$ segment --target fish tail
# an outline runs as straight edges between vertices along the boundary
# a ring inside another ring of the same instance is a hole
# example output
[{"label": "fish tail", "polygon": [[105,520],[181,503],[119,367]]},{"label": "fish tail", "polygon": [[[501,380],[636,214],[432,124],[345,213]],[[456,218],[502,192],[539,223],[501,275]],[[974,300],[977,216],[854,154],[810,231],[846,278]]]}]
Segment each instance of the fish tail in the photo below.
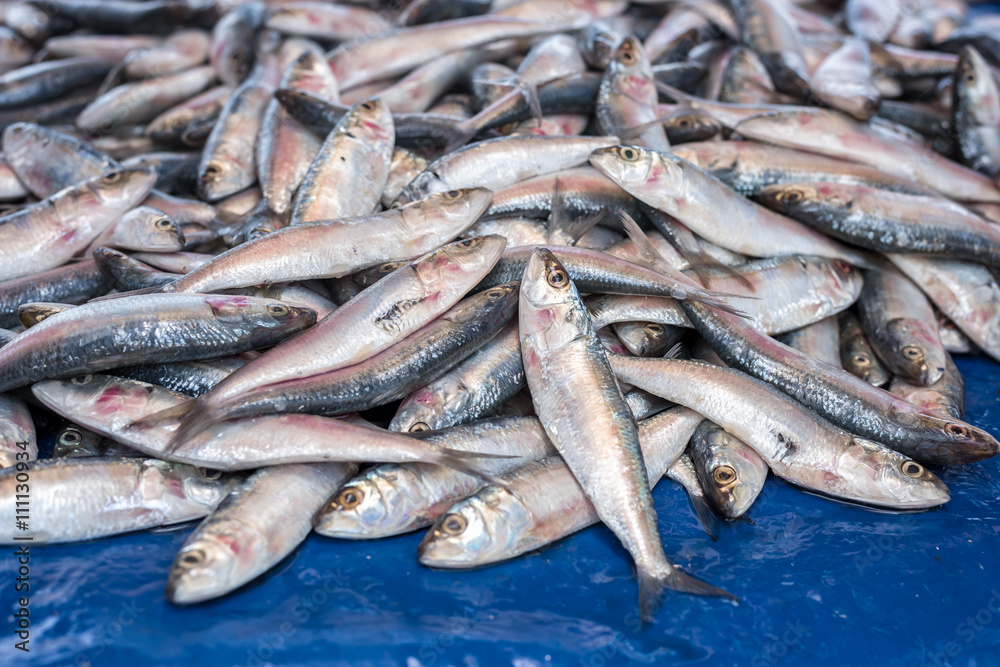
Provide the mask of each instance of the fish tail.
[{"label": "fish tail", "polygon": [[716,517],[708,501],[706,496],[689,494],[689,498],[696,515],[707,535],[714,541],[718,541],[718,536],[715,529],[717,524]]},{"label": "fish tail", "polygon": [[604,211],[578,218],[574,220],[569,215],[569,209],[561,181],[558,177],[554,181],[551,209],[548,225],[548,243],[562,243],[562,237],[568,237],[574,244],[588,231],[600,222],[605,215]]},{"label": "fish tail", "polygon": [[645,622],[652,622],[663,603],[666,590],[671,590],[684,593],[709,597],[718,597],[737,602],[738,598],[724,590],[713,586],[692,576],[673,566],[669,566],[665,569],[660,569],[653,571],[637,570],[637,576],[639,587],[639,599],[641,619]]}]

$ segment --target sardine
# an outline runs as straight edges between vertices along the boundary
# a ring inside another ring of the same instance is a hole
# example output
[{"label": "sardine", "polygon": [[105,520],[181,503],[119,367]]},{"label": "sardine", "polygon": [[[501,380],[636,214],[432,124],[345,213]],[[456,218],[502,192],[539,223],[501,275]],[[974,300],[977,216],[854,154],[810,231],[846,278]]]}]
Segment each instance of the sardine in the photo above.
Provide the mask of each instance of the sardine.
[{"label": "sardine", "polygon": [[7,394],[0,394],[0,469],[5,469],[15,465],[19,462],[28,462],[35,461],[38,457],[38,446],[36,436],[35,426],[27,406],[20,398]]},{"label": "sardine", "polygon": [[845,312],[839,317],[840,331],[840,354],[841,364],[844,369],[876,387],[882,387],[890,381],[891,375],[885,368],[874,351],[856,315],[851,312]]},{"label": "sardine", "polygon": [[702,486],[718,511],[727,519],[732,520],[743,516],[752,505],[763,488],[769,471],[768,466],[752,448],[711,421],[704,420],[691,437],[689,451]]}]

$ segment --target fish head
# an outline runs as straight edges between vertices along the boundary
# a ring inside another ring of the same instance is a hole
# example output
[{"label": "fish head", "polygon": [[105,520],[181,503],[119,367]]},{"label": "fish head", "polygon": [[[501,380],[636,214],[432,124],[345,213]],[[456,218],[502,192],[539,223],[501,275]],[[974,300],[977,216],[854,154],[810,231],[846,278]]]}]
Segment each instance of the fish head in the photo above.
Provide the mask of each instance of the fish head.
[{"label": "fish head", "polygon": [[713,424],[704,422],[692,438],[692,451],[698,475],[704,489],[715,505],[726,518],[735,519],[746,513],[763,488],[769,469],[766,463],[748,446]]},{"label": "fish head", "polygon": [[941,345],[936,322],[926,323],[907,318],[897,318],[889,321],[886,325],[887,346],[894,358],[892,367],[903,369],[906,376],[923,386],[932,384],[941,378],[947,364],[944,351]]},{"label": "fish head", "polygon": [[386,276],[392,273],[401,267],[409,264],[409,260],[396,260],[386,262],[355,273],[352,278],[355,285],[362,289],[371,286]]},{"label": "fish head", "polygon": [[118,229],[127,230],[129,238],[123,241],[116,239],[116,243],[132,250],[170,252],[182,251],[185,241],[180,227],[175,220],[161,210],[148,206],[139,206],[123,214],[116,226],[116,234]]},{"label": "fish head", "polygon": [[465,409],[470,398],[467,393],[458,391],[459,387],[452,383],[435,383],[418,389],[408,396],[400,406],[390,425],[390,430],[401,432],[417,432],[442,428],[450,424],[439,423],[438,418],[445,413],[458,413]]},{"label": "fish head", "polygon": [[19,163],[30,155],[46,137],[46,128],[30,122],[19,122],[10,125],[3,131],[2,140],[3,153],[7,159],[15,163]]},{"label": "fish head", "polygon": [[667,345],[673,340],[673,336],[663,324],[651,322],[649,323],[625,323],[615,326],[615,332],[630,354],[643,357],[652,356],[662,356],[666,351]]},{"label": "fish head", "polygon": [[413,263],[413,267],[423,284],[431,291],[453,290],[457,285],[467,283],[472,276],[484,277],[500,258],[506,245],[506,238],[499,235],[489,235],[462,239],[443,246]]},{"label": "fish head", "polygon": [[680,143],[702,141],[717,135],[722,129],[722,125],[710,115],[703,111],[695,109],[683,109],[672,114],[663,121],[663,126],[671,140]]},{"label": "fish head", "polygon": [[243,531],[246,535],[238,533],[219,535],[209,534],[185,545],[177,555],[169,573],[166,590],[167,599],[176,604],[191,604],[214,598],[229,591],[239,575],[239,560],[248,558],[244,551],[256,552],[253,546],[260,541],[248,531]]},{"label": "fish head", "polygon": [[62,429],[56,436],[52,454],[52,458],[65,457],[98,456],[100,452],[98,447],[102,436],[84,428],[71,424]]},{"label": "fish head", "polygon": [[599,171],[630,193],[641,193],[655,188],[657,192],[671,196],[676,195],[683,180],[682,161],[673,156],[637,146],[627,145],[620,145],[596,150],[589,156],[590,163]]},{"label": "fish head", "polygon": [[540,349],[556,349],[575,340],[592,325],[576,288],[567,271],[551,251],[544,248],[536,248],[532,253],[525,267],[520,289],[519,315],[522,342],[530,336],[538,341],[533,347]]},{"label": "fish head", "polygon": [[449,320],[456,323],[464,323],[478,320],[493,326],[497,326],[509,320],[516,310],[519,299],[519,281],[511,281],[487,289],[463,300],[445,316]]},{"label": "fish head", "polygon": [[[628,94],[632,85],[638,85],[644,88],[652,88],[652,77],[651,66],[640,41],[634,36],[630,35],[619,43],[612,53],[608,66],[612,75],[618,78],[619,91]],[[647,79],[643,82],[634,81],[628,77],[637,77]]]},{"label": "fish head", "polygon": [[[78,376],[68,379],[45,380],[32,385],[32,391],[36,398],[50,409],[80,425],[103,434],[109,434],[126,429],[135,421],[161,410],[174,407],[190,399],[182,395],[144,382],[100,374]],[[162,429],[164,442],[170,439],[170,432]]]},{"label": "fish head", "polygon": [[1000,96],[990,66],[979,52],[972,45],[966,45],[961,48],[955,73],[953,89],[954,108],[968,115],[975,125],[996,125],[1000,120]]},{"label": "fish head", "polygon": [[[899,509],[921,509],[934,507],[950,501],[950,493],[946,485],[926,467],[910,458],[883,446],[877,446],[877,451],[874,443],[858,437],[852,437],[852,448],[860,447],[865,452],[861,456],[864,465],[857,468],[857,474],[851,476],[859,485],[868,487],[872,495],[872,504],[883,504]],[[863,497],[860,502],[867,502]]]},{"label": "fish head", "polygon": [[387,104],[377,97],[371,97],[360,102],[352,109],[342,121],[341,125],[342,131],[348,133],[355,138],[368,145],[380,145],[387,144],[391,145],[394,139],[394,127],[392,114]]},{"label": "fish head", "polygon": [[440,568],[466,568],[495,562],[510,557],[516,545],[516,538],[527,519],[527,510],[511,492],[497,487],[489,487],[476,495],[453,505],[445,515],[439,518],[418,545],[418,559],[422,565]]},{"label": "fish head", "polygon": [[907,406],[906,410],[895,410],[892,415],[893,419],[907,425],[910,429],[919,433],[921,437],[918,450],[921,459],[933,464],[953,465],[964,464],[988,459],[1000,452],[1000,444],[994,436],[980,428],[959,420]]},{"label": "fish head", "polygon": [[158,177],[156,170],[149,168],[117,168],[109,171],[87,182],[87,189],[93,197],[102,204],[114,207],[127,207],[142,200],[152,189]]},{"label": "fish head", "polygon": [[241,327],[251,327],[254,343],[262,345],[269,341],[276,341],[275,337],[283,338],[315,324],[317,316],[315,311],[308,307],[283,303],[277,300],[242,296],[206,295],[203,300],[211,308],[213,317],[220,323]]},{"label": "fish head", "polygon": [[493,192],[487,188],[478,187],[452,190],[432,195],[425,200],[415,202],[411,205],[423,206],[428,205],[439,212],[441,216],[449,220],[468,221],[469,224],[478,219],[481,214],[486,211],[492,201]]},{"label": "fish head", "polygon": [[760,190],[757,195],[757,199],[770,209],[784,213],[793,217],[813,215],[846,210],[851,205],[851,200],[829,184],[820,183],[793,182],[770,185]]},{"label": "fish head", "polygon": [[828,303],[845,308],[854,303],[857,299],[863,286],[863,278],[862,273],[846,261],[826,258],[801,256],[798,259],[811,287],[816,293],[824,296]]},{"label": "fish head", "polygon": [[369,539],[388,536],[406,532],[423,524],[413,525],[424,513],[420,500],[426,496],[418,469],[405,465],[388,464],[379,466],[351,480],[319,510],[314,518],[314,529],[325,536],[361,539]]}]

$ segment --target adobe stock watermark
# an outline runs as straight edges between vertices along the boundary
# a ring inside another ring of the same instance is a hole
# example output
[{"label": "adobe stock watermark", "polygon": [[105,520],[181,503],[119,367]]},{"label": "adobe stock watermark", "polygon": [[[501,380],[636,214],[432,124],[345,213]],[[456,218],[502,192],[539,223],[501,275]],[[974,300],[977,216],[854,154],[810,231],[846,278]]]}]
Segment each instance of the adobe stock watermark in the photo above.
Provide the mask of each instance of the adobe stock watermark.
[{"label": "adobe stock watermark", "polygon": [[300,627],[309,621],[312,616],[326,606],[332,597],[349,584],[349,578],[338,568],[335,572],[327,570],[327,577],[321,585],[313,584],[308,592],[301,594],[291,612],[296,622],[287,619],[278,624],[274,631],[261,634],[256,649],[246,649],[247,658],[244,663],[245,667],[264,667],[276,653],[286,648],[286,640],[294,636]]},{"label": "adobe stock watermark", "polygon": [[950,640],[943,644],[938,644],[938,651],[929,651],[923,664],[924,667],[944,667],[951,664],[949,659],[957,657],[965,647],[972,643],[979,634],[1000,616],[1000,590],[993,588],[990,592],[990,596],[985,605],[974,614],[968,616],[957,624],[954,631],[957,640]]}]

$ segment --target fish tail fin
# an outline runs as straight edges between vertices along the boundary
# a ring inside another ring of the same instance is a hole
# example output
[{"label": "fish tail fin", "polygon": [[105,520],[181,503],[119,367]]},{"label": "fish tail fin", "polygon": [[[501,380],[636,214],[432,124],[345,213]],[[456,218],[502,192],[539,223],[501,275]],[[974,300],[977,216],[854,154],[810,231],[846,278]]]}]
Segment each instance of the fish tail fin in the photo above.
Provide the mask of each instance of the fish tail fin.
[{"label": "fish tail fin", "polygon": [[706,533],[712,541],[718,541],[718,536],[716,529],[717,523],[716,516],[711,507],[706,496],[700,495],[689,494],[689,498],[696,516],[701,524]]},{"label": "fish tail fin", "polygon": [[429,118],[425,121],[428,128],[428,135],[434,144],[444,146],[443,154],[448,154],[466,145],[478,132],[479,128],[476,122],[477,118],[475,116],[455,123],[454,121],[437,123]]},{"label": "fish tail fin", "polygon": [[536,127],[541,127],[543,119],[542,109],[537,87],[536,83],[530,82],[521,82],[521,88],[531,111],[532,117],[536,122]]},{"label": "fish tail fin", "polygon": [[694,595],[723,598],[737,603],[739,599],[724,590],[711,585],[673,566],[653,571],[637,570],[637,577],[639,585],[639,594],[640,614],[643,622],[652,622],[663,604],[666,591],[670,590]]}]

